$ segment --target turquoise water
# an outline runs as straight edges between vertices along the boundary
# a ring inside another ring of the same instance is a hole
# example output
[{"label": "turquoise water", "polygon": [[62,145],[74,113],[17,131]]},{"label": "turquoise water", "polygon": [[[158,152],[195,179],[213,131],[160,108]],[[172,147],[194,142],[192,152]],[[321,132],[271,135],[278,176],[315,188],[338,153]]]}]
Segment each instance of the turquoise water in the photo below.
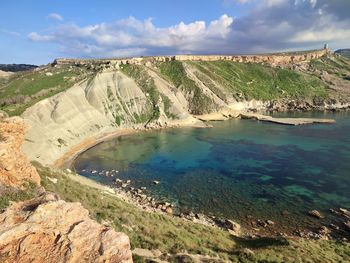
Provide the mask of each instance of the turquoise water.
[{"label": "turquoise water", "polygon": [[[315,224],[313,220],[306,215],[310,209],[317,209],[326,214],[329,208],[340,207],[350,208],[350,113],[306,113],[284,114],[285,116],[306,117],[335,118],[337,124],[330,124],[299,126],[287,126],[248,120],[232,120],[212,123],[213,128],[183,128],[144,132],[120,137],[93,147],[78,157],[74,166],[81,174],[105,183],[111,183],[116,179],[89,173],[92,170],[118,170],[118,178],[132,180],[132,186],[137,187],[146,186],[149,194],[174,203],[182,211],[192,211],[233,218],[247,224],[251,218],[270,219],[287,223],[291,226]],[[287,210],[290,214],[282,218],[281,213]],[[153,180],[161,181],[160,185],[152,185]]]}]

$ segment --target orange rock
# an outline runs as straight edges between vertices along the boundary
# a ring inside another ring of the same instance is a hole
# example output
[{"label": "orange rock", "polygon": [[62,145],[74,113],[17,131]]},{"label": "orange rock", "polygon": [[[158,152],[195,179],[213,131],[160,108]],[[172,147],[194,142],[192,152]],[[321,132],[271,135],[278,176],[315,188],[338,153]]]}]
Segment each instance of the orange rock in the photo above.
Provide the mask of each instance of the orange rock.
[{"label": "orange rock", "polygon": [[40,177],[34,167],[30,163],[21,151],[21,146],[24,140],[25,127],[24,123],[22,119],[18,117],[13,117],[11,118],[3,119],[0,123],[0,185],[15,187],[21,187],[24,183],[29,181],[33,182],[38,185],[40,185]]},{"label": "orange rock", "polygon": [[89,218],[88,211],[82,207],[80,203],[68,203],[59,199],[57,195],[44,193],[44,195],[28,201],[12,204],[4,213],[0,214],[0,254],[1,262],[10,263],[19,262],[24,263],[31,262],[35,263],[48,262],[54,263],[63,262],[94,262],[127,263],[132,262],[132,256],[130,248],[130,244],[128,236],[123,233],[116,232],[108,227],[98,224]]}]

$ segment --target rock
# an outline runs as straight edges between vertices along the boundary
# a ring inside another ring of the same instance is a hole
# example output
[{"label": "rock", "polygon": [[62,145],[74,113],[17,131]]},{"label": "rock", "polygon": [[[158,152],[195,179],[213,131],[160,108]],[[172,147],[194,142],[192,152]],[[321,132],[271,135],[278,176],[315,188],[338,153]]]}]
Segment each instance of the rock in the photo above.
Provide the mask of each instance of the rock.
[{"label": "rock", "polygon": [[162,254],[162,252],[161,251],[157,249],[155,250],[151,250],[139,248],[135,248],[132,252],[133,255],[136,255],[140,257],[152,259],[153,258],[157,258],[161,256]]},{"label": "rock", "polygon": [[286,210],[284,210],[281,212],[282,216],[288,216],[289,214],[290,213]]},{"label": "rock", "polygon": [[322,226],[318,231],[319,234],[324,235],[329,235],[331,232],[326,226]]},{"label": "rock", "polygon": [[309,215],[319,219],[323,219],[324,217],[319,211],[315,210],[312,210],[308,212]]},{"label": "rock", "polygon": [[53,73],[51,72],[46,72],[45,75],[48,76],[53,76]]},{"label": "rock", "polygon": [[347,230],[350,231],[350,221],[346,221],[345,223],[344,221],[344,225]]},{"label": "rock", "polygon": [[160,182],[155,180],[154,182],[153,180],[153,184],[157,185],[161,183]]},{"label": "rock", "polygon": [[165,211],[167,214],[173,214],[173,209],[171,207],[167,207]]},{"label": "rock", "polygon": [[52,182],[52,183],[57,184],[58,180],[57,178],[52,178],[48,176],[47,175],[47,179]]},{"label": "rock", "polygon": [[335,230],[339,230],[340,229],[339,226],[336,225],[331,223],[329,226],[333,229]]},{"label": "rock", "polygon": [[252,250],[247,248],[244,248],[240,250],[239,253],[241,255],[247,256],[249,257],[254,255],[255,254],[253,250],[252,252]]},{"label": "rock", "polygon": [[66,170],[68,173],[72,173],[72,171],[68,168]]},{"label": "rock", "polygon": [[118,178],[116,178],[115,181],[117,183],[122,183],[122,180]]},{"label": "rock", "polygon": [[348,217],[350,217],[350,211],[348,211],[348,210],[343,208],[339,208],[340,213],[345,216]]},{"label": "rock", "polygon": [[258,219],[256,222],[258,226],[265,227],[267,227],[268,224],[266,224],[268,223],[262,220]]},{"label": "rock", "polygon": [[231,220],[227,219],[225,222],[225,224],[230,233],[235,236],[239,236],[241,231],[241,226],[237,223]]},{"label": "rock", "polygon": [[132,261],[129,238],[123,233],[116,232],[108,227],[99,224],[90,219],[87,210],[82,207],[80,203],[69,203],[58,199],[57,195],[51,194],[47,194],[28,201],[12,204],[4,213],[0,214],[0,220],[2,223],[0,226],[0,252],[3,262],[73,262],[112,262],[131,263]]},{"label": "rock", "polygon": [[96,170],[92,170],[91,173],[94,174],[98,172]]},{"label": "rock", "polygon": [[22,119],[18,117],[14,117],[5,119],[0,122],[0,185],[22,188],[21,187],[29,181],[33,182],[37,185],[40,185],[40,177],[36,170],[30,163],[21,151],[21,147],[24,140],[24,136],[26,129],[25,125]]},{"label": "rock", "polygon": [[275,223],[275,222],[271,220],[267,220],[266,223],[269,225],[274,225]]}]

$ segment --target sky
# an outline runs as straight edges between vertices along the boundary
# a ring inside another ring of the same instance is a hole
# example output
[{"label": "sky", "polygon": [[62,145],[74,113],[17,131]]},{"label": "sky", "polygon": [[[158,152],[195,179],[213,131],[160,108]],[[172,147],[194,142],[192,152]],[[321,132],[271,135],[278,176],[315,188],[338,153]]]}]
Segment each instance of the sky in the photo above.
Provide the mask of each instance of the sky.
[{"label": "sky", "polygon": [[71,58],[102,58],[156,55],[195,54],[254,54],[296,50],[319,49],[327,42],[331,49],[350,48],[350,0],[113,0],[62,0],[58,1],[48,0],[0,0],[0,63],[15,63],[44,64],[51,62],[56,58],[64,57]]}]

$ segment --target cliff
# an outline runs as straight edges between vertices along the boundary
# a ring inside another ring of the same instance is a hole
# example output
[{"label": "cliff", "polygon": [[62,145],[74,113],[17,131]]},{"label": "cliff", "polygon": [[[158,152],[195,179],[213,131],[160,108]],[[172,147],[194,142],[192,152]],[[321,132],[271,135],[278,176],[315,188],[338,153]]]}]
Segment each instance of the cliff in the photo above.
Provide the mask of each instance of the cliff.
[{"label": "cliff", "polygon": [[330,50],[326,49],[322,49],[320,50],[316,50],[301,52],[255,55],[186,55],[164,56],[143,57],[139,57],[108,59],[97,59],[93,60],[85,59],[65,59],[63,58],[57,59],[52,63],[55,65],[62,65],[66,64],[73,65],[85,65],[92,64],[103,65],[107,67],[124,64],[130,64],[145,65],[148,63],[175,61],[230,61],[244,63],[267,63],[273,66],[287,66],[296,63],[305,62],[319,58],[330,53]]}]

